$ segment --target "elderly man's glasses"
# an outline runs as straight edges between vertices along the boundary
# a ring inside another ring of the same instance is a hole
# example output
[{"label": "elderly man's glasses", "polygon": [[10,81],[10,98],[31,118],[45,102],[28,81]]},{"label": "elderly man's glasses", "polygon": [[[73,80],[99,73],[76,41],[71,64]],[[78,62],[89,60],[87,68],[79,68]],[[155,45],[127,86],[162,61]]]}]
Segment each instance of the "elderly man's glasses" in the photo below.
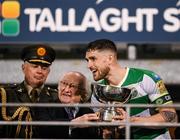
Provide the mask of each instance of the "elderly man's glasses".
[{"label": "elderly man's glasses", "polygon": [[80,87],[80,86],[73,83],[69,83],[65,81],[60,81],[60,86],[63,87],[67,87],[67,86],[72,89],[83,89],[81,88]]}]

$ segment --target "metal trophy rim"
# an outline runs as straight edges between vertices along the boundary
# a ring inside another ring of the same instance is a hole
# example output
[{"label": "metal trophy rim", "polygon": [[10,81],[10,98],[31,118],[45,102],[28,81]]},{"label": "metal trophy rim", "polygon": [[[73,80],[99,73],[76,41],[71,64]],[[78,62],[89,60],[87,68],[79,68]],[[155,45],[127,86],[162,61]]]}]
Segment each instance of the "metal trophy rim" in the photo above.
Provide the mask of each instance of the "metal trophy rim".
[{"label": "metal trophy rim", "polygon": [[105,101],[99,98],[98,95],[100,95],[96,92],[98,92],[96,88],[95,87],[95,86],[99,86],[104,88],[105,86],[108,90],[109,86],[110,88],[114,88],[117,89],[115,88],[119,89],[119,92],[120,90],[122,94],[122,90],[124,90],[128,91],[128,94],[126,98],[124,99],[126,100],[123,100],[124,98],[121,99],[124,101],[119,101],[111,99],[112,100],[108,101],[116,104],[123,104],[127,102],[131,97],[131,89],[130,89],[123,87],[119,87],[115,86],[107,85],[102,84],[93,82],[92,84],[91,82],[91,88],[92,92],[97,100],[102,103],[107,103],[108,99],[109,100],[107,96],[103,93],[101,96],[102,97],[107,100],[105,100]]}]

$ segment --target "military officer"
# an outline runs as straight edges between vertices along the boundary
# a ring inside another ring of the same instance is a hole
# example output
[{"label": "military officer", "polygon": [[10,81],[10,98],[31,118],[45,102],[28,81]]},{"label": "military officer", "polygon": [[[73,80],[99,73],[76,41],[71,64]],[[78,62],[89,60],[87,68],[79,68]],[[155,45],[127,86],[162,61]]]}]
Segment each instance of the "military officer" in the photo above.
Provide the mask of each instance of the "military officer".
[{"label": "military officer", "polygon": [[[26,47],[22,50],[21,57],[21,58],[24,62],[22,65],[22,70],[24,74],[24,81],[20,84],[14,86],[2,87],[0,89],[0,95],[2,103],[2,104],[9,103],[53,103],[58,98],[57,94],[57,90],[51,88],[45,85],[46,80],[50,71],[50,67],[52,63],[55,59],[55,52],[53,48],[49,46],[45,45],[32,45],[27,47]],[[3,106],[0,110],[0,120],[5,121],[32,121],[37,120],[37,114],[36,116],[37,107],[25,107],[19,106],[11,107]],[[38,133],[36,130],[36,126],[27,125],[23,125],[17,124],[19,125],[1,125],[0,128],[0,138],[38,138]]]}]

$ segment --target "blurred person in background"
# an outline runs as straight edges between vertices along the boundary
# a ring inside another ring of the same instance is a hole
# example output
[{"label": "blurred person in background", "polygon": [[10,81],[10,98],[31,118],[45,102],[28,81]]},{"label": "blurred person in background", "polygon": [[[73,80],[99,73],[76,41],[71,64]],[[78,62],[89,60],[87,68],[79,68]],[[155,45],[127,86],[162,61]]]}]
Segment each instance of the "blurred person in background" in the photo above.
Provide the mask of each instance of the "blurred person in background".
[{"label": "blurred person in background", "polygon": [[[165,105],[165,104],[169,105],[173,103],[171,98],[160,76],[155,73],[151,71],[137,68],[122,67],[118,62],[117,55],[117,49],[115,43],[110,40],[106,39],[99,39],[89,43],[86,49],[86,53],[85,57],[87,61],[87,65],[92,73],[94,80],[103,85],[109,85],[119,87],[123,87],[131,89],[135,89],[131,96],[130,100],[126,103],[135,104],[146,104]],[[162,124],[165,122],[176,122],[177,118],[176,112],[174,108],[164,107],[160,108],[156,107],[157,108],[131,108],[130,113],[130,122],[136,123],[158,123]],[[139,127],[134,127],[131,131],[131,138],[136,139],[171,139],[169,132],[167,128],[160,125],[157,127],[153,126]],[[127,115],[126,111],[121,108],[117,108],[118,116],[114,116],[114,120],[122,120],[126,119]],[[92,96],[91,101],[92,104],[97,104],[98,102],[94,96]],[[109,132],[105,132],[108,134],[109,136]]]},{"label": "blurred person in background", "polygon": [[[86,88],[86,78],[82,73],[74,71],[72,71],[64,74],[62,78],[60,78],[58,85],[58,95],[59,99],[58,99],[57,103],[69,104],[73,104],[84,103],[87,101],[87,93],[88,95]],[[40,129],[39,130],[42,136],[41,138],[61,138],[67,139],[65,138],[72,139],[70,138],[77,139],[95,139],[100,138],[98,128],[94,127],[80,125],[78,126],[56,126],[40,127]],[[49,114],[42,115],[42,110],[39,111],[42,116],[39,120],[54,121],[69,121],[82,123],[90,121],[96,121],[99,119],[97,115],[93,112],[93,110],[87,107],[80,107],[74,106],[76,107],[59,107],[49,110]],[[48,117],[44,118],[42,118],[46,116],[44,115],[49,115],[50,119],[47,120]]]},{"label": "blurred person in background", "polygon": [[[2,104],[11,103],[48,103],[55,102],[58,98],[57,94],[57,90],[55,90],[45,85],[45,83],[50,71],[50,67],[55,58],[55,53],[54,49],[49,46],[45,45],[32,45],[27,47],[26,47],[22,50],[21,57],[21,58],[24,62],[22,65],[22,70],[24,74],[24,81],[21,83],[16,85],[3,87],[0,89],[1,97],[1,102]],[[5,106],[2,106],[0,110],[1,115],[0,116],[0,120],[3,121],[19,121],[18,125],[0,125],[0,138],[34,138],[38,137],[38,134],[36,130],[36,126],[24,125],[20,125],[20,121],[35,121],[37,116],[36,115],[36,109],[38,108],[19,106],[13,106],[9,107]]]}]

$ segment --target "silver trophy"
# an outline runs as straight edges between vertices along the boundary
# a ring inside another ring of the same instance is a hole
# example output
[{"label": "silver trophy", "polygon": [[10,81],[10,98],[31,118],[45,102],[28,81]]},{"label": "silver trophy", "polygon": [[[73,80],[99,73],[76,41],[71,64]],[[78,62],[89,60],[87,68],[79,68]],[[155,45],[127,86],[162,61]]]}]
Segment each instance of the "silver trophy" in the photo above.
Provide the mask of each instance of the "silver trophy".
[{"label": "silver trophy", "polygon": [[[91,85],[92,93],[99,102],[106,104],[118,104],[120,105],[126,103],[131,97],[131,89],[126,88],[122,88],[108,85],[104,85],[96,83],[92,83]],[[118,114],[115,110],[115,107],[110,106],[112,107],[107,107],[101,110],[100,113],[100,117],[101,121],[112,121],[113,116],[117,115]]]}]

